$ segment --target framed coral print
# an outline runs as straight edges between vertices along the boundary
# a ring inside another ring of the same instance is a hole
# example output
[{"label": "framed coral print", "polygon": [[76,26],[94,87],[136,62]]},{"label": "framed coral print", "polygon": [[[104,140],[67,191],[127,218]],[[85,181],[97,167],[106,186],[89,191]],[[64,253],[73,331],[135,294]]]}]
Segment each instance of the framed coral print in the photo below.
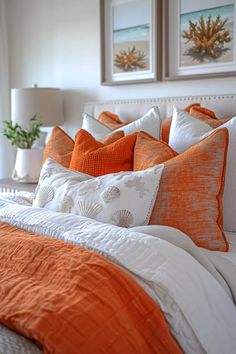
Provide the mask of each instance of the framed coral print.
[{"label": "framed coral print", "polygon": [[200,0],[196,1],[182,0],[168,0],[163,2],[165,17],[165,25],[164,32],[166,33],[165,48],[165,77],[171,79],[192,78],[200,76],[223,76],[236,74],[236,36],[235,25],[236,27],[235,14],[236,9],[235,0]]},{"label": "framed coral print", "polygon": [[161,1],[157,0],[100,0],[101,22],[101,80],[102,84],[111,85],[155,81],[161,77],[161,56],[162,52],[161,37],[162,24],[161,23]]}]

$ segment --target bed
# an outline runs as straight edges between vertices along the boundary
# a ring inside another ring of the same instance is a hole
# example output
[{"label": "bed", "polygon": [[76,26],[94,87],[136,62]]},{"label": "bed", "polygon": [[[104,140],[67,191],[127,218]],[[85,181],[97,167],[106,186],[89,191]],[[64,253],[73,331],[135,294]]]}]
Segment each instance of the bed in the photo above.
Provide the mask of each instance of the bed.
[{"label": "bed", "polygon": [[[212,251],[196,246],[186,234],[174,227],[161,225],[136,225],[129,228],[118,226],[81,216],[31,206],[34,196],[29,193],[11,195],[2,193],[0,197],[0,323],[0,353],[8,354],[67,353],[160,353],[219,353],[233,354],[236,350],[236,232],[227,232],[229,252]],[[87,103],[83,111],[97,118],[105,110],[121,115],[122,119],[138,118],[146,113],[152,106],[157,106],[163,121],[172,114],[174,105],[183,108],[192,103],[199,102],[209,109],[214,109],[218,117],[231,117],[236,115],[236,95],[203,96],[111,101]],[[42,291],[41,283],[46,284]]]}]

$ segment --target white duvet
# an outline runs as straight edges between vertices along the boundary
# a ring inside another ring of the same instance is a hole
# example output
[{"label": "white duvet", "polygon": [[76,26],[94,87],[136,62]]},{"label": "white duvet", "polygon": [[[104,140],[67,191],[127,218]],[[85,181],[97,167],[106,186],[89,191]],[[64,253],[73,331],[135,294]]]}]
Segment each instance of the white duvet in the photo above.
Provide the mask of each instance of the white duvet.
[{"label": "white duvet", "polygon": [[[0,196],[0,220],[37,233],[70,242],[95,251],[101,253],[133,275],[136,280],[161,307],[169,324],[171,331],[185,353],[236,354],[236,309],[227,284],[211,263],[207,259],[204,253],[191,244],[193,248],[184,246],[186,236],[176,229],[161,226],[130,229],[121,228],[111,225],[101,223],[82,217],[70,214],[57,213],[24,205],[20,205]],[[39,349],[28,340],[0,326],[0,354],[16,354],[40,353]],[[165,240],[166,234],[176,245]],[[147,233],[155,234],[153,237]]]}]

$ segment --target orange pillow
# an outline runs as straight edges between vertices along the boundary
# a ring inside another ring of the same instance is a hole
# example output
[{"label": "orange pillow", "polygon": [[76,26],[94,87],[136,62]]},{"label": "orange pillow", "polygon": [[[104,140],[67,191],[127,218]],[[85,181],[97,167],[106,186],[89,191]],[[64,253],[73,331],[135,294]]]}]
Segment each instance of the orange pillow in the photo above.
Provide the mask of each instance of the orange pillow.
[{"label": "orange pillow", "polygon": [[126,136],[108,145],[104,145],[103,143],[97,141],[86,131],[82,129],[77,134],[74,148],[70,165],[69,168],[94,176],[99,176],[111,173],[116,173],[116,172],[132,170],[133,168],[133,154],[134,146],[136,141],[137,133]]},{"label": "orange pillow", "polygon": [[[162,122],[162,140],[167,143],[169,142],[169,134],[172,120],[172,116],[166,119]],[[190,112],[191,107],[200,106],[200,104],[198,103],[194,103],[188,106],[184,109],[185,111]]]},{"label": "orange pillow", "polygon": [[134,170],[142,170],[164,162],[176,156],[177,154],[167,143],[158,140],[145,132],[139,132],[137,136],[134,152]]},{"label": "orange pillow", "polygon": [[64,130],[57,126],[53,128],[50,138],[46,145],[43,156],[43,164],[48,157],[50,157],[51,158],[65,167],[68,168],[70,164],[73,148],[74,150],[74,141]]},{"label": "orange pillow", "polygon": [[106,111],[104,112],[103,112],[99,115],[98,120],[104,124],[105,125],[112,130],[117,129],[128,124],[132,122],[132,120],[129,120],[129,119],[124,122],[120,121],[120,120],[119,116],[113,113]]},{"label": "orange pillow", "polygon": [[[181,154],[173,158],[173,152],[170,150],[167,163],[165,162],[158,193],[149,223],[150,224],[171,226],[177,228],[185,233],[200,247],[206,248],[211,250],[224,251],[228,251],[228,243],[223,231],[222,222],[222,197],[224,186],[224,181],[228,141],[228,130],[224,128],[215,131],[210,135]],[[135,171],[143,168],[143,159],[145,159],[145,151],[148,160],[151,151],[153,155],[153,160],[149,160],[149,167],[154,166],[156,154],[160,154],[160,145],[156,143],[156,151],[152,141],[149,138],[146,143],[142,158],[139,165],[135,155]],[[139,140],[138,140],[134,151],[138,148]],[[149,142],[150,146],[150,152],[147,148]],[[165,148],[165,155],[167,151]]]},{"label": "orange pillow", "polygon": [[194,110],[204,114],[211,118],[216,120],[218,119],[213,111],[210,110],[204,107],[202,107],[199,105],[193,105],[193,106],[189,108],[191,109],[187,111],[190,112],[192,111],[190,110],[194,109]]},{"label": "orange pillow", "polygon": [[[191,108],[189,113],[194,116],[194,117],[199,119],[207,124],[213,128],[216,128],[222,125],[228,121],[230,119],[221,119],[213,118],[207,114],[202,111],[199,111],[195,106]],[[206,111],[208,110],[202,107],[201,108],[206,110]]]},{"label": "orange pillow", "polygon": [[119,131],[115,132],[111,134],[110,134],[101,140],[100,142],[104,144],[104,145],[108,145],[122,138],[123,136],[124,138],[124,132],[122,131]]},{"label": "orange pillow", "polygon": [[[43,156],[43,164],[48,157],[49,157],[63,166],[69,168],[70,163],[74,146],[74,141],[64,130],[57,126],[53,128],[51,135],[47,144],[46,145]],[[106,145],[107,145],[116,141],[124,136],[124,131],[118,131],[112,134],[111,134],[104,138],[101,142]]]}]

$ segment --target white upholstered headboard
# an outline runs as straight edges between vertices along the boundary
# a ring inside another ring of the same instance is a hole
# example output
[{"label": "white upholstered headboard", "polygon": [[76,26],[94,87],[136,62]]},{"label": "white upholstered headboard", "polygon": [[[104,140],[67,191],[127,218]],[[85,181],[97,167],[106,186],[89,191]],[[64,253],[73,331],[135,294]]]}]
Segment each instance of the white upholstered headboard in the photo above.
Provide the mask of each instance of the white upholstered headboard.
[{"label": "white upholstered headboard", "polygon": [[172,97],[159,98],[141,99],[121,100],[93,102],[86,103],[83,111],[97,118],[102,111],[110,111],[119,115],[121,120],[129,118],[134,120],[142,116],[153,106],[158,106],[160,111],[161,117],[163,120],[172,115],[173,105],[183,108],[192,103],[201,103],[202,106],[214,110],[218,118],[223,118],[236,116],[236,94],[231,94],[227,95],[214,95],[204,96]]}]

